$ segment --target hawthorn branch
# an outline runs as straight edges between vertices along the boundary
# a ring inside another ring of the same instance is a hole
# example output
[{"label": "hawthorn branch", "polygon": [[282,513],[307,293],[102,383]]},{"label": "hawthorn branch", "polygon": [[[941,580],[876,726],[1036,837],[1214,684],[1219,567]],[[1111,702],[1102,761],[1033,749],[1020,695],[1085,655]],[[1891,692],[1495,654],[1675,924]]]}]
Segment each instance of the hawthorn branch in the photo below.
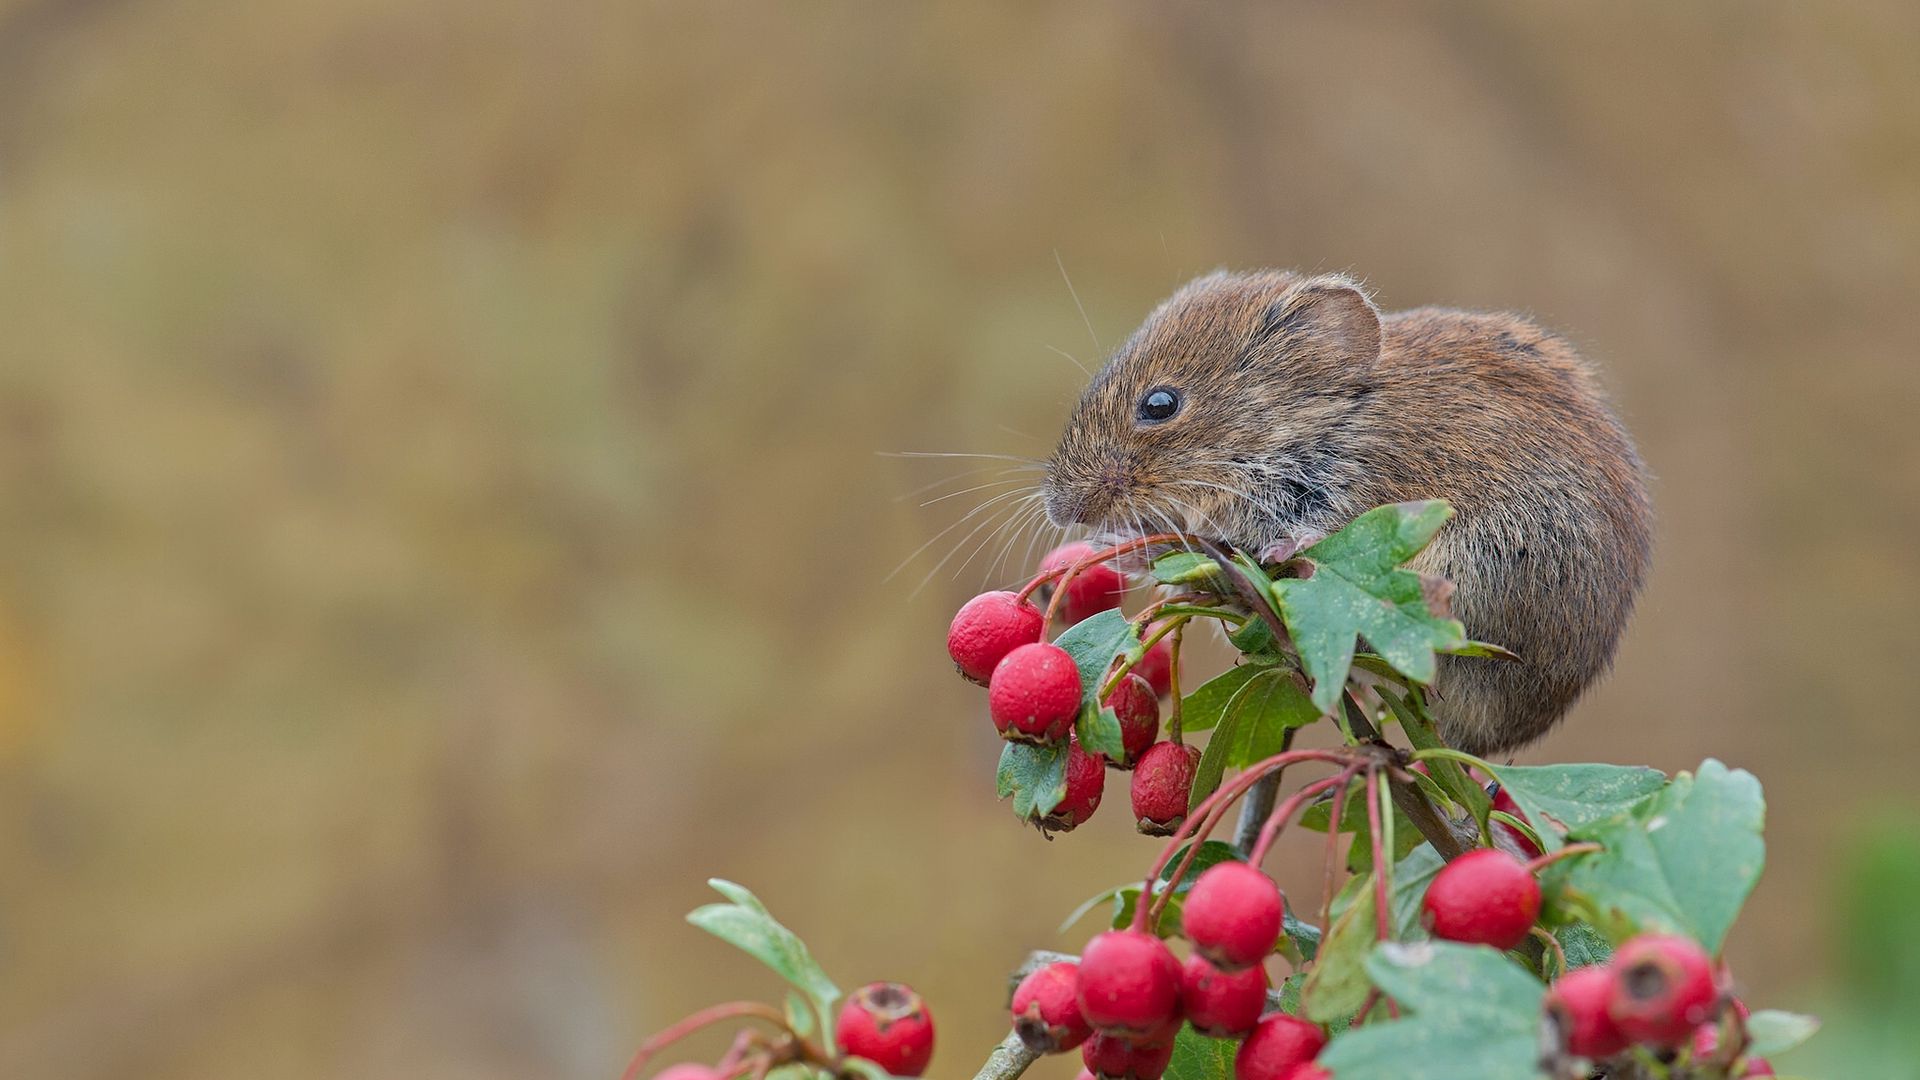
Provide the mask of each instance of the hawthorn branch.
[{"label": "hawthorn branch", "polygon": [[975,1080],[1016,1080],[1040,1057],[1025,1046],[1017,1034],[1010,1033],[990,1054],[987,1060],[976,1075]]}]

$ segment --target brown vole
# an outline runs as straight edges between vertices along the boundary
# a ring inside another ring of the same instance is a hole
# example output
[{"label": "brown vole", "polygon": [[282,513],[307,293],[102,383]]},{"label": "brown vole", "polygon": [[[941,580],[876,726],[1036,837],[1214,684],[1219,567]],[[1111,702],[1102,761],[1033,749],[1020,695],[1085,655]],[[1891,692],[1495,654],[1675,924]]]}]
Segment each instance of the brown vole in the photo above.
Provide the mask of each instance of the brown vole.
[{"label": "brown vole", "polygon": [[1458,512],[1412,566],[1454,582],[1453,608],[1471,635],[1513,649],[1522,662],[1443,657],[1435,686],[1442,733],[1453,746],[1481,755],[1510,750],[1543,736],[1609,663],[1649,562],[1651,516],[1641,462],[1592,376],[1568,344],[1519,316],[1424,308],[1383,316],[1350,278],[1264,271],[1215,274],[1193,281],[1159,306],[1101,370],[1080,400],[1048,466],[1044,492],[1051,520],[1124,534],[1178,527],[1255,551],[1325,535],[1373,505],[1428,498],[1445,498]]}]

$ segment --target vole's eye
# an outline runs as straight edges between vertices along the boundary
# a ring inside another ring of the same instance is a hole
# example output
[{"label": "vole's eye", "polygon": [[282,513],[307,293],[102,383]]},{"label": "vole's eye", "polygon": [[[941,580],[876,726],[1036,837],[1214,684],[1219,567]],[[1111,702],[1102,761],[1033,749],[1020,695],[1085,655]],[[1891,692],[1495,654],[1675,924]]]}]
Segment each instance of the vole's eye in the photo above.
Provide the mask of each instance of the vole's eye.
[{"label": "vole's eye", "polygon": [[1140,399],[1137,412],[1138,419],[1145,422],[1154,423],[1162,422],[1171,418],[1179,411],[1181,404],[1181,396],[1176,390],[1162,387],[1150,390]]}]

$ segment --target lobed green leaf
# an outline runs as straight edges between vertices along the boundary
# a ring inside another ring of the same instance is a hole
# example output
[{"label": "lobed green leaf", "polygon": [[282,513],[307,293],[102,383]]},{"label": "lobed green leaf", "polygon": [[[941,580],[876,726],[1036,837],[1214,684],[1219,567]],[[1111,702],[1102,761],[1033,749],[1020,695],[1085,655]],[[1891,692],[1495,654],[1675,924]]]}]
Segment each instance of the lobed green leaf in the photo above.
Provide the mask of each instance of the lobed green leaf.
[{"label": "lobed green leaf", "polygon": [[1437,942],[1388,944],[1376,949],[1365,964],[1373,983],[1412,1015],[1400,1020],[1368,1025],[1337,1035],[1317,1059],[1338,1077],[1408,1080],[1538,1080],[1540,1004],[1545,987],[1493,948]]}]

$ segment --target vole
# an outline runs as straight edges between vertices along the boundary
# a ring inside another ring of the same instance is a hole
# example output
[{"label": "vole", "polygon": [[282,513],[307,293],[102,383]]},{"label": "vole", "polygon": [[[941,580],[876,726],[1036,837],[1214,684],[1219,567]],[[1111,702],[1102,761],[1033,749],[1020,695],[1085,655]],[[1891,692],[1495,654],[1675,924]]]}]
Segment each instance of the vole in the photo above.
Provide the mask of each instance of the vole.
[{"label": "vole", "polygon": [[1172,527],[1220,539],[1248,552],[1270,551],[1327,535],[1376,504],[1443,498],[1457,511],[1411,568],[1451,580],[1453,609],[1471,636],[1512,649],[1520,661],[1443,656],[1434,687],[1440,732],[1453,746],[1481,756],[1513,750],[1545,735],[1609,664],[1650,562],[1651,512],[1642,462],[1590,371],[1567,342],[1520,316],[1424,308],[1383,315],[1358,284],[1346,276],[1262,271],[1212,274],[1189,283],[1160,305],[1097,373],[1072,412],[1042,483],[1046,510],[1055,525],[1085,525],[1110,533],[1137,534]]}]

